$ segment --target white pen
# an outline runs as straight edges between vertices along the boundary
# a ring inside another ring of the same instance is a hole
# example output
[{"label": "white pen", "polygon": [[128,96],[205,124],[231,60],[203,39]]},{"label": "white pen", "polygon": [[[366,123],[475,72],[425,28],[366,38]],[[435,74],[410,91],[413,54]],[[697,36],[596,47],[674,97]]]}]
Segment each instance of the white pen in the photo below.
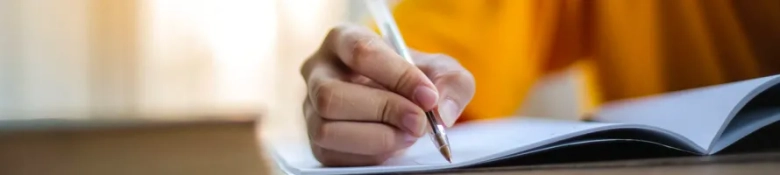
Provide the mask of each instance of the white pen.
[{"label": "white pen", "polygon": [[[366,3],[380,31],[381,35],[387,37],[398,54],[410,63],[414,64],[410,53],[391,14],[385,0],[365,0]],[[431,128],[432,136],[431,136],[435,146],[448,162],[451,162],[451,153],[448,139],[445,132],[445,127],[437,120],[436,113],[427,110],[426,116]]]}]

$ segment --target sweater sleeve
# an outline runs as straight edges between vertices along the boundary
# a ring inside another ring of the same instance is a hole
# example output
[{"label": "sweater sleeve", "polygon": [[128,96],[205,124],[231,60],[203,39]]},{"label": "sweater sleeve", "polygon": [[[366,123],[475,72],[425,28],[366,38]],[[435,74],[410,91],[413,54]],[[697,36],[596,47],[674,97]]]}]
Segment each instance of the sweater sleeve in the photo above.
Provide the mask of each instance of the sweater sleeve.
[{"label": "sweater sleeve", "polygon": [[[534,82],[543,74],[551,61],[546,59],[551,57],[544,52],[551,45],[552,25],[555,21],[534,19],[532,14],[541,14],[541,17],[555,17],[555,13],[538,9],[541,3],[532,1],[496,0],[484,1],[412,0],[401,2],[395,6],[394,13],[400,29],[410,47],[425,52],[446,54],[455,58],[474,75],[476,83],[476,92],[473,100],[466,108],[461,119],[468,120],[505,117],[516,113]],[[537,23],[544,20],[546,24]],[[542,9],[553,9],[542,7]]]}]

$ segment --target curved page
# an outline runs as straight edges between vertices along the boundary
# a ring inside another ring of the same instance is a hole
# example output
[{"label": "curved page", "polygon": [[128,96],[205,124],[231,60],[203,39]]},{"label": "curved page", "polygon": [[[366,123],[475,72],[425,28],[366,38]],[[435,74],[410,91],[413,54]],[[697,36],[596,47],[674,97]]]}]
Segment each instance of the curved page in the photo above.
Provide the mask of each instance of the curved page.
[{"label": "curved page", "polygon": [[453,164],[446,162],[433,145],[430,139],[426,138],[421,139],[411,147],[402,155],[392,159],[379,166],[359,167],[322,167],[311,154],[308,144],[304,141],[294,142],[272,142],[275,155],[283,169],[294,174],[353,174],[390,173],[435,170],[473,165],[528,151],[546,145],[570,138],[594,132],[619,128],[639,128],[657,131],[678,139],[686,144],[693,145],[693,143],[679,135],[673,133],[639,125],[629,125],[600,123],[524,118],[512,118],[498,120],[469,123],[452,128],[448,133],[453,154]]},{"label": "curved page", "polygon": [[743,114],[729,124],[729,129],[726,130],[712,146],[710,149],[709,154],[714,154],[720,151],[741,139],[754,132],[764,127],[776,122],[780,121],[780,107],[773,108],[765,109],[753,111]]},{"label": "curved page", "polygon": [[709,148],[715,139],[727,124],[729,119],[750,99],[757,94],[766,89],[768,85],[774,84],[780,79],[780,75],[766,77],[713,86],[682,91],[654,96],[623,101],[609,104],[602,107],[594,119],[595,121],[621,123],[642,124],[662,128],[682,135],[693,141],[700,147]]}]

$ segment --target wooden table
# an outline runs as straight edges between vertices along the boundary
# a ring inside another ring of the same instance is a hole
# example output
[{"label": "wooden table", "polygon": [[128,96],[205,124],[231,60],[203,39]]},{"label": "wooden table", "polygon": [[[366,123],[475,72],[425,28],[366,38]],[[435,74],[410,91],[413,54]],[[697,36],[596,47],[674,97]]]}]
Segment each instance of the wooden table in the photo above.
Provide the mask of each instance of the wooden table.
[{"label": "wooden table", "polygon": [[[227,121],[201,122],[138,127],[116,127],[86,129],[80,124],[77,130],[43,130],[32,132],[0,132],[0,174],[72,174],[76,175],[107,174],[245,174],[281,174],[276,165],[258,144],[256,121],[249,120]],[[780,174],[780,150],[760,153],[719,155],[707,157],[688,157],[582,163],[463,169],[426,174],[492,174],[496,175],[513,174],[543,174],[547,175],[570,174],[673,174]],[[62,122],[55,126],[62,126]]]},{"label": "wooden table", "polygon": [[106,174],[117,175],[205,175],[220,174],[243,175],[257,175],[270,174],[271,167],[256,139],[256,121],[254,115],[241,116],[221,115],[212,119],[175,121],[147,121],[134,119],[117,121],[44,119],[40,121],[29,120],[7,121],[0,122],[0,175],[102,175]]}]

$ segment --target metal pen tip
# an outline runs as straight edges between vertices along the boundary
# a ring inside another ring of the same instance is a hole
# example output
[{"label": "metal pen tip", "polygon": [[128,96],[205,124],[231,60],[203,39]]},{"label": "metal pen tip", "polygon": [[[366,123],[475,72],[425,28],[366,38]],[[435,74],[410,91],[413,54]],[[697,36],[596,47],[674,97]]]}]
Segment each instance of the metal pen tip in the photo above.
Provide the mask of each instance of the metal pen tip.
[{"label": "metal pen tip", "polygon": [[451,159],[451,155],[449,146],[447,145],[441,146],[439,150],[446,160],[450,163],[452,163]]}]

